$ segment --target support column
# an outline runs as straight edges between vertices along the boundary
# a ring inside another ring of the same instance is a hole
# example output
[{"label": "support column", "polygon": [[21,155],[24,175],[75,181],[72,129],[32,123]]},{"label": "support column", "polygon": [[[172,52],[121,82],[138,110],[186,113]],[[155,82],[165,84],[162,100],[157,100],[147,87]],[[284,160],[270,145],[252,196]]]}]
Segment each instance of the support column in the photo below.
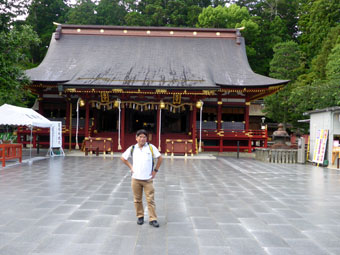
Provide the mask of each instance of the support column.
[{"label": "support column", "polygon": [[69,106],[69,110],[70,108],[69,113],[69,149],[71,152],[72,148],[72,104],[70,101]]},{"label": "support column", "polygon": [[160,125],[161,117],[161,111],[160,107],[158,107],[157,112],[157,130],[156,134],[157,138],[156,141],[157,143],[155,144],[158,144],[158,150],[161,151],[161,142],[160,133],[161,129],[160,131],[161,127]]},{"label": "support column", "polygon": [[69,125],[70,121],[69,123],[70,109],[70,101],[66,99],[66,113],[65,118],[66,116],[65,127],[67,129],[69,129]]},{"label": "support column", "polygon": [[265,127],[265,137],[264,144],[264,148],[267,148],[268,146],[268,133],[267,124]]},{"label": "support column", "polygon": [[196,140],[196,119],[197,109],[194,103],[192,106],[193,107],[192,114],[192,137],[194,150],[193,153],[197,154],[196,145],[197,147]]},{"label": "support column", "polygon": [[218,103],[220,102],[222,101],[220,101],[218,102],[217,113],[217,128],[219,131],[222,127],[221,123],[222,117],[222,104]]},{"label": "support column", "polygon": [[[222,128],[222,110],[223,104],[221,95],[219,95],[218,98],[217,116],[217,129],[219,132]],[[223,152],[223,139],[224,138],[220,137],[219,142],[219,152]]]},{"label": "support column", "polygon": [[89,104],[88,100],[84,99],[86,100],[86,104],[85,108],[86,106],[85,122],[85,137],[89,137]]},{"label": "support column", "polygon": [[[245,113],[245,130],[248,131],[249,131],[249,112],[250,102],[249,102],[246,100],[245,106],[246,104]],[[252,141],[250,137],[248,139],[248,153],[251,153],[251,149]]]},{"label": "support column", "polygon": [[121,139],[122,137],[121,141],[121,145],[123,152],[125,149],[125,142],[124,144],[125,140],[124,138],[125,136],[125,107],[124,104],[121,110]]},{"label": "support column", "polygon": [[245,119],[244,117],[245,121],[245,130],[248,131],[249,129],[249,112],[250,102],[246,102],[245,105]]},{"label": "support column", "polygon": [[39,108],[39,112],[42,116],[44,112],[43,109],[43,100],[42,96],[39,96],[38,100]]}]

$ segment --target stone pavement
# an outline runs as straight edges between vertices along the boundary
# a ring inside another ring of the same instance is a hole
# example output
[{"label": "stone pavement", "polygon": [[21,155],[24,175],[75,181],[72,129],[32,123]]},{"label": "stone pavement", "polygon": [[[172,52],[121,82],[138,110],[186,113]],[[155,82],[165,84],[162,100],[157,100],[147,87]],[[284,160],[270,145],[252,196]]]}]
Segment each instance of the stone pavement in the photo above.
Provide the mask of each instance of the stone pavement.
[{"label": "stone pavement", "polygon": [[155,181],[157,210],[159,218],[160,228],[153,228],[147,223],[141,226],[137,225],[130,187],[130,177],[127,167],[116,157],[70,157],[66,156],[34,161],[30,164],[17,164],[0,169],[0,255],[23,254],[37,255],[56,254],[65,255],[86,254],[137,254],[157,255],[166,254],[210,254],[255,255],[259,254],[286,255],[301,254],[340,254],[340,171],[305,165],[286,165],[268,164],[249,159],[241,159],[222,157],[215,159],[165,159]]}]

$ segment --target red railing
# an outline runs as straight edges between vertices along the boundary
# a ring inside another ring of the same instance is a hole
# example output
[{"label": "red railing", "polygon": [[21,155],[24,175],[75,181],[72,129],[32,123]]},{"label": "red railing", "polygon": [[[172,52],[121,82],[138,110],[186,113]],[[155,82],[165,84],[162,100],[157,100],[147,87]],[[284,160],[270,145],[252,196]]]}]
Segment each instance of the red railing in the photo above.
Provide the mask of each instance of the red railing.
[{"label": "red railing", "polygon": [[18,158],[20,163],[22,162],[22,144],[0,144],[0,159],[2,162],[2,167],[5,167],[5,164],[6,160],[9,160]]},{"label": "red railing", "polygon": [[[218,145],[202,145],[203,149],[212,150],[217,150],[221,152],[224,151],[233,151],[237,150],[237,146],[241,151],[246,151],[251,152],[254,148],[258,147],[262,147],[266,148],[268,140],[268,134],[266,129],[262,130],[222,130],[206,129],[202,131],[202,140],[213,140],[218,141]],[[197,133],[197,138],[199,138],[199,130]],[[236,145],[236,141],[239,141],[238,146]],[[233,144],[229,141],[234,141],[235,144]]]}]

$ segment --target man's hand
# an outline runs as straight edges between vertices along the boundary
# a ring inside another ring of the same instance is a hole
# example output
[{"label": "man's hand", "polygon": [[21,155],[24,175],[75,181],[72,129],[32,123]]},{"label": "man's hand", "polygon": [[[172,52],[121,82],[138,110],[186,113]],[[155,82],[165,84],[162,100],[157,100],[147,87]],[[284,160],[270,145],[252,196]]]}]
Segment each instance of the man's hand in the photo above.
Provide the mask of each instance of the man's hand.
[{"label": "man's hand", "polygon": [[154,179],[157,173],[158,172],[152,171],[152,175],[151,173],[152,177],[152,179]]},{"label": "man's hand", "polygon": [[133,172],[133,167],[130,162],[122,157],[121,158],[121,159],[125,165],[126,165],[130,168],[131,174],[132,175],[134,171]]}]

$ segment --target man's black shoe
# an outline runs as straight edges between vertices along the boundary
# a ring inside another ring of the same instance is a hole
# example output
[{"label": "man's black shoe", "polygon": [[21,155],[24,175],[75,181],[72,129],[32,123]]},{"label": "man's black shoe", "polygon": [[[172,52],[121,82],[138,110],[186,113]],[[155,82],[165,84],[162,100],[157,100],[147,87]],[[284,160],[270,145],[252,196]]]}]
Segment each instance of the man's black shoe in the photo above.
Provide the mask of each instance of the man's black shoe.
[{"label": "man's black shoe", "polygon": [[158,227],[157,228],[159,227],[159,223],[155,220],[151,221],[148,223],[154,227]]},{"label": "man's black shoe", "polygon": [[142,225],[144,222],[144,217],[140,217],[139,219],[138,217],[137,223],[138,225]]}]

